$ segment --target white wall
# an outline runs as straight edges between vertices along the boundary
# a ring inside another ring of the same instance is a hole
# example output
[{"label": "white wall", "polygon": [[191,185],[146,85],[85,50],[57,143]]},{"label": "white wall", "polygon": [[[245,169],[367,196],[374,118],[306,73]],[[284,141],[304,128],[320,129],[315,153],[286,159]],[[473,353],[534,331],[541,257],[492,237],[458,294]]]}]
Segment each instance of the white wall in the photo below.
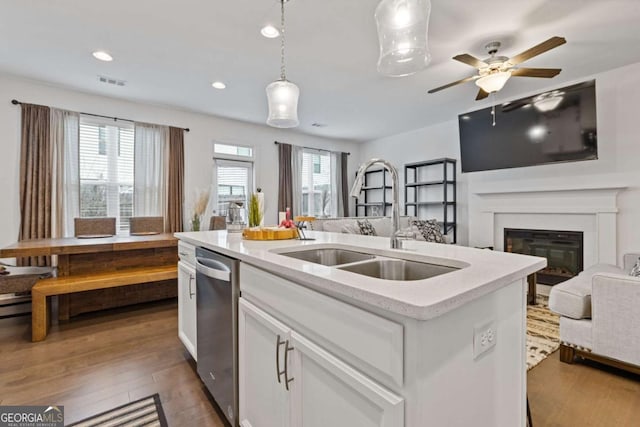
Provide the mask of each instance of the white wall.
[{"label": "white wall", "polygon": [[[256,151],[255,172],[256,186],[262,187],[266,197],[266,223],[275,223],[277,219],[278,156],[275,141],[330,150],[351,152],[349,159],[349,171],[355,171],[359,157],[359,144],[351,142],[316,137],[289,130],[274,129],[264,125],[256,125],[213,116],[83,93],[52,86],[7,75],[0,75],[0,136],[1,159],[0,174],[2,205],[0,209],[0,248],[17,241],[19,225],[19,182],[20,130],[20,108],[11,104],[10,99],[76,111],[120,117],[145,122],[190,128],[191,132],[185,133],[185,205],[187,213],[194,196],[194,189],[209,189],[212,181],[212,140],[254,146]],[[353,176],[355,172],[349,172],[349,177]]]},{"label": "white wall", "polygon": [[[620,211],[618,217],[618,260],[625,252],[640,249],[640,228],[637,223],[640,218],[640,121],[638,104],[640,99],[640,62],[628,66],[584,78],[576,81],[596,79],[596,90],[598,122],[598,160],[590,161],[554,164],[512,169],[470,173],[458,175],[461,185],[458,200],[460,204],[461,233],[459,239],[461,244],[482,245],[489,243],[475,239],[474,222],[479,214],[475,209],[473,188],[490,185],[498,185],[502,188],[516,188],[524,182],[544,184],[581,183],[622,182],[630,187],[619,195],[618,202]],[[452,120],[415,131],[368,142],[360,149],[361,161],[375,156],[389,159],[400,169],[405,163],[447,156],[459,159],[459,141],[457,117],[452,116]],[[551,80],[549,88],[557,87]],[[525,93],[518,97],[532,95]]]}]

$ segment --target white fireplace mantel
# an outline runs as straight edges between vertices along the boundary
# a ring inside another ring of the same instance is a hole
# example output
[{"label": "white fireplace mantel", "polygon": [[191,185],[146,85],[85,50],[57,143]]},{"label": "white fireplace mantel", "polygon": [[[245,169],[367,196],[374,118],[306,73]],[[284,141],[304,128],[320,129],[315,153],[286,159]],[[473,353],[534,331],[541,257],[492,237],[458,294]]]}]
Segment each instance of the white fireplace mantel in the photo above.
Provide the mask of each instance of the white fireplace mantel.
[{"label": "white fireplace mantel", "polygon": [[471,231],[475,236],[469,240],[493,246],[498,250],[503,250],[503,238],[504,228],[521,228],[574,231],[580,231],[584,233],[585,268],[596,263],[606,263],[617,264],[617,215],[618,211],[617,194],[628,186],[608,183],[601,184],[583,183],[544,185],[522,182],[506,182],[485,185],[481,188],[469,189],[474,199],[472,203],[477,214],[476,220]]}]

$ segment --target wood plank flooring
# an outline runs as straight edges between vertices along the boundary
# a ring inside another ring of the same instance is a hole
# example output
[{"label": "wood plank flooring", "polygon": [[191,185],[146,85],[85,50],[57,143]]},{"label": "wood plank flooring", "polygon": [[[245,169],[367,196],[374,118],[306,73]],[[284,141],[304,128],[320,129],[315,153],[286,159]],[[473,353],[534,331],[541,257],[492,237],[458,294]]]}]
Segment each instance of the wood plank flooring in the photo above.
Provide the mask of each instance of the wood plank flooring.
[{"label": "wood plank flooring", "polygon": [[534,427],[571,427],[575,426],[586,427],[633,427],[640,426],[640,376],[588,361],[571,364],[561,363],[558,351],[528,372],[528,393]]},{"label": "wood plank flooring", "polygon": [[[177,336],[177,303],[172,300],[80,316],[69,322],[54,326],[45,342],[31,343],[29,317],[0,319],[0,404],[57,404],[65,406],[66,423],[70,423],[154,393],[159,393],[170,426],[223,426],[222,418],[216,411],[197,376],[195,369]],[[640,425],[640,377],[592,364],[567,365],[560,362],[557,352],[528,373],[529,398],[535,427],[623,427]]]},{"label": "wood plank flooring", "polygon": [[70,423],[158,392],[170,426],[209,426],[220,427],[224,425],[209,399],[192,363],[177,336],[177,304],[175,299],[87,315],[82,315],[69,322],[53,326],[45,342],[30,343],[30,320],[28,316],[0,320],[0,405],[22,404],[65,405],[65,423]]}]

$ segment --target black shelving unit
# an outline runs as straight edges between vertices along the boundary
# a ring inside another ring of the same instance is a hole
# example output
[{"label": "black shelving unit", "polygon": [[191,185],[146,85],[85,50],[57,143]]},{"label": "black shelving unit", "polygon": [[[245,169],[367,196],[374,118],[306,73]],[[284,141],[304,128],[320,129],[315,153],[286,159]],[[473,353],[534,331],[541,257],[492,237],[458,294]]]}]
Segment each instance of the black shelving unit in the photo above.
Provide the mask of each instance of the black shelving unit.
[{"label": "black shelving unit", "polygon": [[[379,216],[386,216],[387,212],[387,208],[391,207],[392,203],[387,199],[387,190],[391,189],[389,172],[383,168],[367,170],[364,177],[364,185],[362,189],[363,197],[356,199],[356,216],[370,216],[371,208],[376,206],[380,208]],[[372,184],[371,181],[374,176],[382,176],[378,178],[376,184]]]},{"label": "black shelving unit", "polygon": [[[453,233],[453,243],[457,242],[457,218],[456,159],[442,158],[433,160],[406,164],[404,170],[404,179],[405,183],[404,192],[405,207],[404,211],[405,215],[410,215],[410,211],[416,218],[425,219],[438,218],[443,234]],[[441,192],[439,197],[421,195],[421,188],[432,188],[437,190],[431,192]]]}]

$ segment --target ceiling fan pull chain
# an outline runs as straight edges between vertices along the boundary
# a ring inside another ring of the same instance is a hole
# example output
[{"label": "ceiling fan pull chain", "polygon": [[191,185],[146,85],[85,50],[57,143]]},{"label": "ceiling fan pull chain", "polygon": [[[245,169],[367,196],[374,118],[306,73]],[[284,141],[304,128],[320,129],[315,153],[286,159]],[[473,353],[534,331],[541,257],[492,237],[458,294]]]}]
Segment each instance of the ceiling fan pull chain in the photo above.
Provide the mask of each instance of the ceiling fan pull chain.
[{"label": "ceiling fan pull chain", "polygon": [[492,99],[492,109],[491,113],[492,117],[492,126],[496,127],[496,122],[495,103],[495,92],[493,93],[491,93]]}]

